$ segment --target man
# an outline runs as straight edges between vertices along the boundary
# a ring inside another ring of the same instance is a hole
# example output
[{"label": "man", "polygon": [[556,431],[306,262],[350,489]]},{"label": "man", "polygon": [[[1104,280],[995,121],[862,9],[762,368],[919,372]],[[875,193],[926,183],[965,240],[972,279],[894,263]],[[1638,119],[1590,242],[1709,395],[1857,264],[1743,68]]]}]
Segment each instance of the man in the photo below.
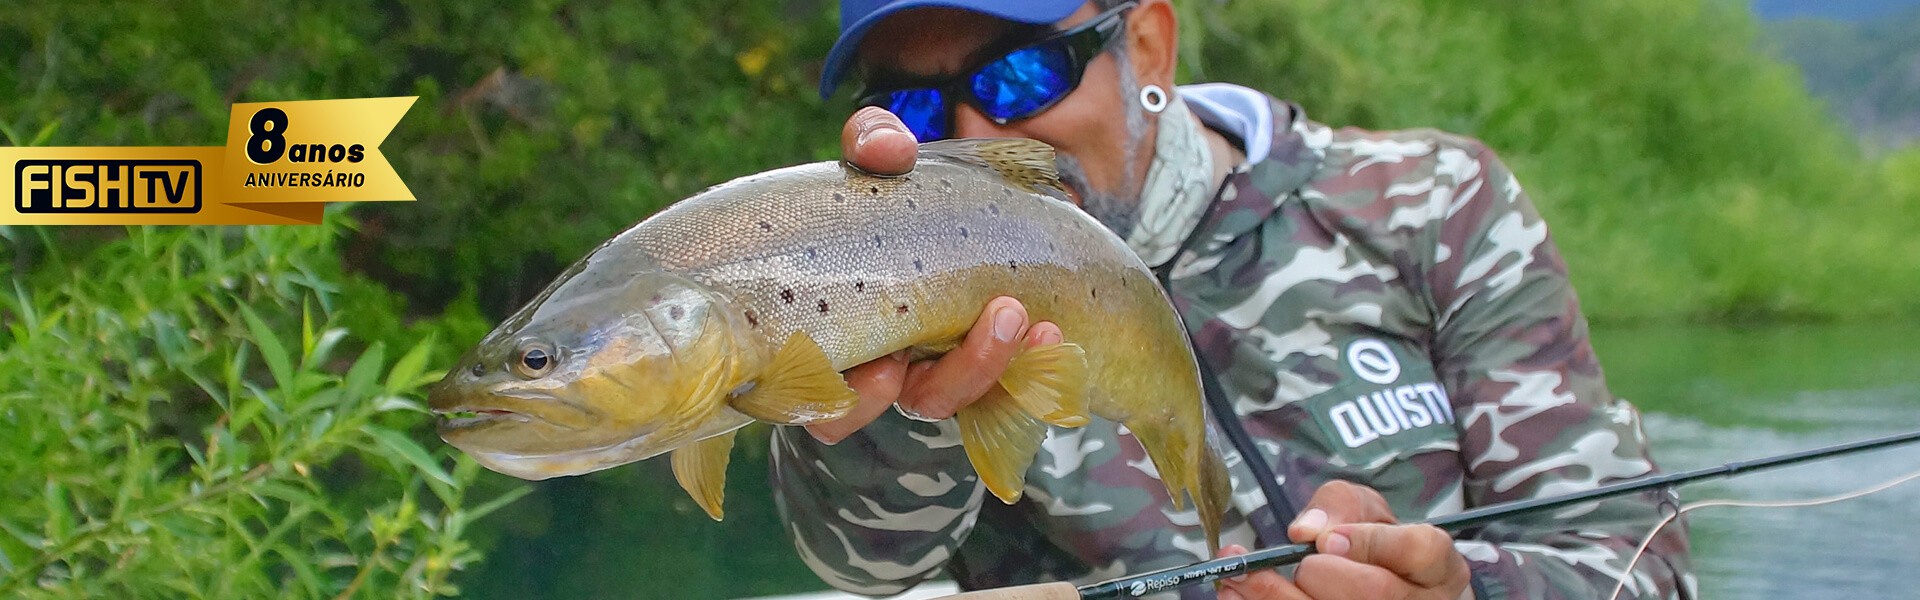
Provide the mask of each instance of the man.
[{"label": "man", "polygon": [[[903,173],[912,167],[914,142],[951,137],[1026,137],[1055,145],[1064,182],[1081,207],[1113,229],[1169,281],[1173,298],[1238,419],[1250,437],[1229,460],[1237,488],[1226,537],[1234,548],[1312,541],[1322,550],[1284,578],[1272,571],[1232,584],[1222,596],[1281,598],[1547,598],[1603,596],[1625,577],[1625,597],[1691,597],[1684,532],[1670,528],[1628,574],[1626,560],[1663,509],[1659,496],[1627,498],[1494,524],[1453,538],[1418,521],[1480,505],[1561,494],[1654,472],[1634,408],[1608,393],[1560,258],[1514,176],[1480,143],[1433,131],[1377,133],[1320,126],[1296,106],[1229,84],[1174,87],[1177,19],[1166,0],[843,0],[842,35],[827,60],[822,94],[856,70],[869,95],[842,132],[848,161],[876,173]],[[775,433],[775,493],[802,559],[832,586],[870,596],[896,593],[944,570],[968,589],[1059,579],[1082,583],[1207,559],[1194,513],[1175,511],[1136,441],[1110,421],[1050,432],[1017,505],[986,499],[946,418],[988,391],[1018,349],[1074,337],[1048,322],[1031,323],[1016,298],[992,301],[960,347],[938,360],[911,364],[898,354],[846,372],[862,403],[848,419]],[[1182,591],[1189,598],[1213,596],[1202,586]]]}]

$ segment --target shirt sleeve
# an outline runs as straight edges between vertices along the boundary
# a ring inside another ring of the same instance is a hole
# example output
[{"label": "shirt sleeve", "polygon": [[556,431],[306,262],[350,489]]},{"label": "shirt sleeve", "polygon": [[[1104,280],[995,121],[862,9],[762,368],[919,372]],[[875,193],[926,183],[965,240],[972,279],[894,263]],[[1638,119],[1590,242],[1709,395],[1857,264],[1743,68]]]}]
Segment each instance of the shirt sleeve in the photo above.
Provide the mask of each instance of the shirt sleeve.
[{"label": "shirt sleeve", "polygon": [[[1466,504],[1473,506],[1560,495],[1656,472],[1636,408],[1609,393],[1564,263],[1549,237],[1547,227],[1512,174],[1486,147],[1475,143],[1440,150],[1437,176],[1454,180],[1454,200],[1433,239],[1433,265],[1429,278],[1436,321],[1434,347],[1435,365],[1458,415]],[[1621,598],[1693,598],[1683,522],[1667,526],[1628,575],[1626,567],[1636,548],[1670,507],[1663,492],[1615,499],[1502,521],[1462,535],[1457,546],[1472,567],[1475,591],[1483,598],[1605,598],[1623,577],[1626,581]]]},{"label": "shirt sleeve", "polygon": [[842,591],[872,596],[896,595],[941,571],[975,524],[984,489],[966,461],[958,432],[951,420],[935,423],[914,422],[890,411],[834,446],[821,444],[799,427],[776,427],[771,441],[771,479],[777,507],[802,561],[825,582]]}]

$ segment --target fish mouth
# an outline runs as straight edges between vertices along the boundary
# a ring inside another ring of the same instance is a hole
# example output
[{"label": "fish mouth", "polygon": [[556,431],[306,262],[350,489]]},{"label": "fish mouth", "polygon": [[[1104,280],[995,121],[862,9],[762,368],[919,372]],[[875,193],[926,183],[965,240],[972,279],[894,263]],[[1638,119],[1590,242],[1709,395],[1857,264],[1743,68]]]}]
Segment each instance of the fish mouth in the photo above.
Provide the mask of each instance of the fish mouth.
[{"label": "fish mouth", "polygon": [[445,409],[435,408],[432,412],[440,418],[440,429],[444,432],[468,430],[506,422],[530,423],[536,418],[527,414],[509,410],[493,408],[473,408],[458,407]]}]

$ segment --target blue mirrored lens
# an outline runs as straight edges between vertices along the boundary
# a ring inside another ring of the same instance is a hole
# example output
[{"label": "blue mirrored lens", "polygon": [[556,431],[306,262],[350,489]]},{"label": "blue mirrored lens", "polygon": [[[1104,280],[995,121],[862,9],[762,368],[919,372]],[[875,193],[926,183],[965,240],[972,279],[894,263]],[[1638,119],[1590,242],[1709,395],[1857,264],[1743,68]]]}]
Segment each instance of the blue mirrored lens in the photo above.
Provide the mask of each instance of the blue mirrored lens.
[{"label": "blue mirrored lens", "polygon": [[920,142],[936,141],[947,137],[946,126],[948,111],[940,91],[932,89],[912,89],[892,92],[889,97],[887,109],[899,117]]},{"label": "blue mirrored lens", "polygon": [[1046,44],[1017,50],[982,68],[971,80],[972,91],[981,102],[985,113],[991,117],[1010,120],[1028,116],[1053,102],[1068,92],[1071,84],[1069,71],[1071,62],[1062,44]]}]

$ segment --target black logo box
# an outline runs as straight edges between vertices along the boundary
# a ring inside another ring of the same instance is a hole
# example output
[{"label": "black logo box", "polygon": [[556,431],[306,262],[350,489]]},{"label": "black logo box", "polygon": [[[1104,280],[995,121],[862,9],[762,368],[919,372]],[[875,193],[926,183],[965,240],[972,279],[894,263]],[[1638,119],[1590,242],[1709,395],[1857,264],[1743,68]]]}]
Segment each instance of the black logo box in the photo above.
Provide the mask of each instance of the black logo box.
[{"label": "black logo box", "polygon": [[[24,159],[16,162],[14,205],[17,212],[25,214],[145,214],[164,213],[168,214],[197,213],[202,209],[203,170],[201,161],[188,159],[135,159],[121,160],[99,159]],[[81,208],[55,207],[53,200],[58,193],[68,189],[62,176],[59,181],[47,181],[48,187],[36,189],[47,194],[45,205],[30,202],[26,174],[28,167],[61,167],[61,171],[74,166],[95,166],[91,180],[95,193],[93,206]],[[170,180],[163,184],[143,182],[135,179],[142,167],[186,167],[190,169],[191,190],[182,190],[183,202],[177,205],[133,206],[131,194],[134,185],[164,185],[177,183]],[[108,206],[105,194],[106,189],[100,174],[104,168],[118,169],[128,167],[128,180],[125,189],[112,188],[130,195],[122,200],[125,206]]]}]

